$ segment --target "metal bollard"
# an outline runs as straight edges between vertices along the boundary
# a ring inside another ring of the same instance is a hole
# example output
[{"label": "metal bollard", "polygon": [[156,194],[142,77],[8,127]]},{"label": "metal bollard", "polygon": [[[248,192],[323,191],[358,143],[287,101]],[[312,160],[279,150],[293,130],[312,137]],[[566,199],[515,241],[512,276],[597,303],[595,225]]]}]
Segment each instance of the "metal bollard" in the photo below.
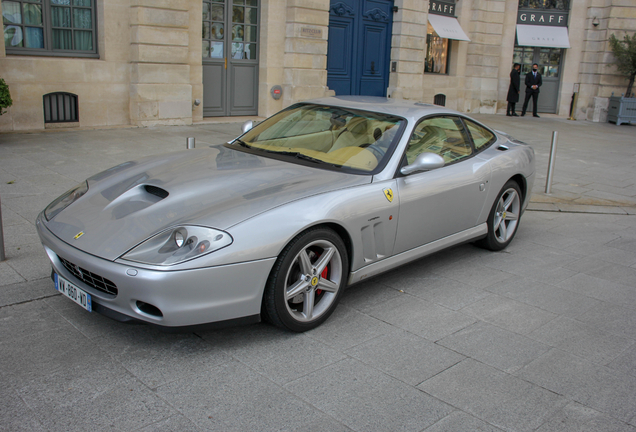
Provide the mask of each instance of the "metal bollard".
[{"label": "metal bollard", "polygon": [[188,137],[186,143],[186,149],[194,149],[195,147],[195,137]]},{"label": "metal bollard", "polygon": [[547,175],[545,191],[546,195],[551,193],[552,179],[555,162],[556,156],[558,133],[557,131],[553,131],[552,138],[551,149],[550,153],[548,170]]},{"label": "metal bollard", "polygon": [[4,261],[6,259],[4,245],[4,241],[3,230],[2,221],[1,204],[1,200],[0,202],[0,262]]}]

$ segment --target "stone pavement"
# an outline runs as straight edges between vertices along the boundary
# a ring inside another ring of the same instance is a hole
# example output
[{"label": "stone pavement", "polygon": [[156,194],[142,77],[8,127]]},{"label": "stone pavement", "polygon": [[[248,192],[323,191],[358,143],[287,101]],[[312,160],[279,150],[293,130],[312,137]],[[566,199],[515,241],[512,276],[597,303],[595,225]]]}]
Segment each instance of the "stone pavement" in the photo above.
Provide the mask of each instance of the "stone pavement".
[{"label": "stone pavement", "polygon": [[[86,312],[56,293],[49,278],[50,270],[34,228],[34,217],[54,198],[88,176],[116,164],[148,154],[181,150],[188,135],[197,137],[197,146],[224,142],[240,133],[240,124],[207,123],[189,127],[130,128],[0,135],[0,189],[7,261],[0,263],[0,430],[23,431],[252,431],[292,430],[315,431],[636,431],[636,127],[574,122],[550,116],[517,118],[476,114],[476,118],[531,144],[536,150],[538,175],[532,197],[531,211],[525,212],[515,241],[504,251],[495,254],[467,245],[439,253],[349,288],[332,318],[317,330],[295,335],[262,324],[193,334],[166,334],[146,326],[126,325]],[[543,195],[552,129],[560,132],[552,196]]]}]

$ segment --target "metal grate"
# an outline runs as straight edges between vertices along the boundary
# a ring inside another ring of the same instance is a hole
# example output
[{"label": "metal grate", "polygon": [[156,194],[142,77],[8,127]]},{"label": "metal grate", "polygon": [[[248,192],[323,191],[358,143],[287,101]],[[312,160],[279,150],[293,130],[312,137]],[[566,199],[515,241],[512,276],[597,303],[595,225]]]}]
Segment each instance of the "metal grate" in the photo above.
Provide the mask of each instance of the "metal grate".
[{"label": "metal grate", "polygon": [[447,95],[442,94],[438,94],[434,96],[434,104],[440,106],[445,106],[446,96]]},{"label": "metal grate", "polygon": [[79,122],[78,109],[78,96],[71,93],[57,92],[55,93],[50,93],[43,96],[43,100],[45,123]]},{"label": "metal grate", "polygon": [[111,281],[96,274],[82,268],[61,257],[58,257],[66,269],[78,279],[90,286],[102,292],[116,296],[118,292],[117,286]]}]

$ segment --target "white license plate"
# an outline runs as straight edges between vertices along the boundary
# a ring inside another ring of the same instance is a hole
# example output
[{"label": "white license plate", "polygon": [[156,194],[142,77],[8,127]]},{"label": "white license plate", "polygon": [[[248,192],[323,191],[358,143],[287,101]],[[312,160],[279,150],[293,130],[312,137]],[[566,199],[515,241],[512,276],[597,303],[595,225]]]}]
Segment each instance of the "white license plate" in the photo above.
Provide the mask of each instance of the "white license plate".
[{"label": "white license plate", "polygon": [[92,302],[91,295],[87,293],[78,287],[62,277],[55,273],[55,288],[64,295],[79,305],[86,310],[90,312],[92,311]]}]

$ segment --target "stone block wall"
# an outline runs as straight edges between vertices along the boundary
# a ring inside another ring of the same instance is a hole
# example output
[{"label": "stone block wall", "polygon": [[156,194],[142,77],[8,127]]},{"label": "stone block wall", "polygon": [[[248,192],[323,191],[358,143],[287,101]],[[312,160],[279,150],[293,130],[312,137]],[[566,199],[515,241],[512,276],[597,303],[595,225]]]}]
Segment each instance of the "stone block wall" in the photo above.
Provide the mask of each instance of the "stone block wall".
[{"label": "stone block wall", "polygon": [[[472,16],[468,27],[470,32],[471,41],[468,47],[466,62],[466,93],[464,110],[468,112],[476,112],[489,114],[497,112],[499,81],[500,61],[504,44],[510,42],[503,39],[503,25],[505,20],[506,0],[472,0],[471,5]],[[511,50],[508,57],[512,58]]]},{"label": "stone block wall", "polygon": [[139,126],[149,126],[159,124],[192,124],[192,86],[190,82],[190,7],[193,3],[186,0],[132,0],[130,8],[130,23],[131,27],[130,54],[131,67],[130,86],[130,122]]},{"label": "stone block wall", "polygon": [[285,12],[286,16],[283,64],[283,85],[282,106],[288,106],[300,100],[322,97],[328,92],[326,63],[330,0],[288,0]]},{"label": "stone block wall", "polygon": [[[628,79],[618,73],[614,65],[613,67],[614,58],[609,45],[609,38],[612,34],[621,40],[627,32],[632,36],[636,31],[636,4],[631,0],[588,0],[588,4],[582,58],[580,64],[579,73],[581,85],[580,89],[577,118],[587,118],[591,120],[599,120],[599,98],[608,98],[613,93],[617,95],[624,94],[627,88]],[[596,20],[598,27],[592,24]]]},{"label": "stone block wall", "polygon": [[396,62],[396,72],[390,74],[387,94],[394,98],[421,100],[426,87],[422,81],[426,44],[427,22],[427,2],[412,0],[396,0],[394,5],[398,7],[398,12],[393,14],[393,34],[391,44],[391,62]]}]

